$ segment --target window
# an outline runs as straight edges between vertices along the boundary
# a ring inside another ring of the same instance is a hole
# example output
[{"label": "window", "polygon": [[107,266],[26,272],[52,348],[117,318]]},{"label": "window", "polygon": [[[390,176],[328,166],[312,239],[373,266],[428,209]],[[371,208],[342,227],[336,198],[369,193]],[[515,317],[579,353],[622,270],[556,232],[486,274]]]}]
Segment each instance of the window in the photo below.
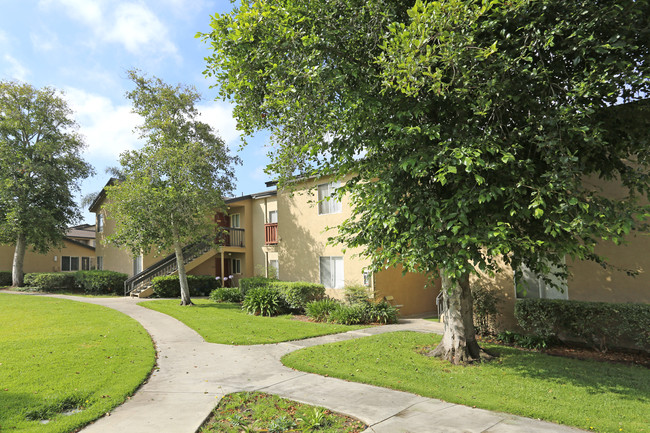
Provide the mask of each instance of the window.
[{"label": "window", "polygon": [[103,257],[101,256],[99,256],[96,258],[97,262],[97,270],[103,270]]},{"label": "window", "polygon": [[273,278],[279,278],[279,261],[277,260],[270,260],[269,262],[269,266],[268,277]]},{"label": "window", "polygon": [[230,227],[235,228],[240,228],[240,214],[234,214],[230,215]]},{"label": "window", "polygon": [[79,257],[63,256],[61,258],[61,270],[64,271],[78,271],[79,269]]},{"label": "window", "polygon": [[338,200],[331,197],[340,186],[340,182],[334,182],[332,183],[318,185],[318,205],[319,215],[337,213],[341,212],[341,202]]},{"label": "window", "polygon": [[232,274],[241,274],[241,260],[239,259],[232,259],[232,265],[231,270]]},{"label": "window", "polygon": [[558,279],[556,276],[548,275],[554,283],[562,289],[546,284],[543,279],[535,274],[526,266],[522,265],[520,269],[521,273],[521,281],[515,280],[516,299],[538,299],[542,298],[547,299],[568,299],[568,288],[567,281]]},{"label": "window", "polygon": [[372,273],[368,271],[364,271],[363,274],[363,285],[367,287],[369,287],[371,286],[372,278]]},{"label": "window", "polygon": [[89,257],[82,257],[81,260],[82,270],[90,270],[91,268],[91,258]]},{"label": "window", "polygon": [[103,217],[101,213],[97,213],[97,225],[96,229],[98,233],[101,232],[103,232]]},{"label": "window", "polygon": [[344,287],[344,274],[343,257],[329,256],[320,257],[320,282],[327,288],[334,288],[339,289]]},{"label": "window", "polygon": [[269,211],[268,222],[270,224],[279,222],[278,221],[278,212],[276,211]]},{"label": "window", "polygon": [[142,272],[143,263],[142,256],[137,256],[139,257],[134,257],[133,262],[133,275],[135,275],[141,272]]}]

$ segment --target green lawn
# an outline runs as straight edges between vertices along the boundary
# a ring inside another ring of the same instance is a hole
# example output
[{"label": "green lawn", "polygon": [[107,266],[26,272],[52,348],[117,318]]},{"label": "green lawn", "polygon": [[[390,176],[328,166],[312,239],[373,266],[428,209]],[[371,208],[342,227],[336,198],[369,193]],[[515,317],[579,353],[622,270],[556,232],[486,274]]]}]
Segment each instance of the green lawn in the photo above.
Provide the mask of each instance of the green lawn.
[{"label": "green lawn", "polygon": [[[72,431],[101,416],[124,401],[146,378],[155,364],[155,351],[149,335],[136,321],[121,313],[104,307],[72,301],[37,296],[0,294],[0,431],[63,433]],[[64,416],[63,412],[80,409],[77,413]],[[47,425],[40,422],[48,419]]]},{"label": "green lawn", "polygon": [[200,429],[200,433],[239,433],[243,431],[264,432],[304,432],[317,431],[321,433],[357,433],[363,431],[366,427],[362,422],[347,416],[332,412],[326,409],[300,403],[273,395],[257,392],[241,392],[226,395],[220,402],[209,421]]},{"label": "green lawn", "polygon": [[410,392],[455,403],[525,416],[602,432],[650,432],[650,370],[640,367],[561,358],[494,345],[485,345],[500,355],[497,360],[483,364],[467,366],[453,366],[447,362],[420,354],[424,346],[437,344],[441,337],[411,332],[398,332],[303,349],[286,355],[282,360],[285,365],[296,369]]},{"label": "green lawn", "polygon": [[142,302],[137,304],[167,314],[177,319],[196,331],[208,342],[224,344],[243,345],[264,344],[295,340],[343,332],[363,328],[363,326],[352,326],[305,322],[292,320],[290,316],[268,317],[253,316],[243,312],[239,304],[217,303],[209,300],[193,299],[195,305],[188,307],[180,306],[178,300],[159,300]]}]

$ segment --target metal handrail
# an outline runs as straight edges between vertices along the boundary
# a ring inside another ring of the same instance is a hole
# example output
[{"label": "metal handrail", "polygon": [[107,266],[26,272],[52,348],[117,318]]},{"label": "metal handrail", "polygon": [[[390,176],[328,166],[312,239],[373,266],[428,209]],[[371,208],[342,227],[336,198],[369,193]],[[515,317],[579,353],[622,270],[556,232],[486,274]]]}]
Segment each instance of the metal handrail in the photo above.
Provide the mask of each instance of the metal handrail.
[{"label": "metal handrail", "polygon": [[437,296],[436,299],[436,303],[438,314],[438,318],[441,318],[443,313],[446,309],[446,304],[445,306],[443,293],[442,289]]}]

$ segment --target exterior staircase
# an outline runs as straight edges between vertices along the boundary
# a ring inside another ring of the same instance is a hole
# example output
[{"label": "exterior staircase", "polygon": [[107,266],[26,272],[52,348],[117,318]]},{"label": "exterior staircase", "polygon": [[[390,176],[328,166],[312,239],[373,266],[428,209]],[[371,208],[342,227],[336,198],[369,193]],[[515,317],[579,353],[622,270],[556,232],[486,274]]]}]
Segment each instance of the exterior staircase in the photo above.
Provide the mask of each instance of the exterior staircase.
[{"label": "exterior staircase", "polygon": [[[125,296],[137,297],[141,298],[153,295],[152,281],[155,277],[175,274],[178,270],[175,253],[170,255],[148,267],[148,268],[126,280],[124,284],[124,292]],[[184,264],[187,272],[216,254],[215,244],[209,241],[199,243],[190,245],[183,249]]]}]

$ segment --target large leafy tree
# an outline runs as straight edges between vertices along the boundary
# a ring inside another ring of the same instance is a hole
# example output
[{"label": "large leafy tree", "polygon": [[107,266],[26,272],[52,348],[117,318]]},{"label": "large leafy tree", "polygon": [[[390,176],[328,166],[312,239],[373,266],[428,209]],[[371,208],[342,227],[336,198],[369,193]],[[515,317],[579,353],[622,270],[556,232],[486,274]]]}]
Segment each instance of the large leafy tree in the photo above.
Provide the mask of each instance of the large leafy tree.
[{"label": "large leafy tree", "polygon": [[[522,263],[550,282],[549,272],[565,276],[564,256],[607,263],[593,252],[599,238],[622,242],[629,231],[646,228],[648,192],[650,188],[650,107],[644,100],[650,89],[650,4],[648,0],[594,1],[529,0],[491,1],[452,0],[439,2],[392,0],[245,0],[229,14],[212,17],[212,32],[203,36],[214,48],[205,75],[217,77],[223,97],[234,100],[240,128],[248,133],[264,128],[272,130],[276,146],[273,168],[285,183],[297,173],[340,176],[350,172],[355,175],[340,192],[351,194],[354,215],[339,228],[338,241],[363,248],[375,268],[401,263],[408,270],[441,275],[446,308],[444,338],[433,353],[457,363],[479,359],[485,355],[475,341],[469,275],[500,271],[502,262],[518,271]],[[607,197],[592,180],[616,182],[624,190],[620,197]]]},{"label": "large leafy tree", "polygon": [[135,70],[128,73],[136,88],[126,95],[133,103],[133,111],[143,117],[143,124],[137,128],[145,142],[142,149],[123,152],[120,157],[121,180],[107,187],[106,211],[116,224],[115,233],[107,239],[115,245],[128,248],[136,255],[148,251],[162,252],[171,250],[175,252],[181,290],[181,305],[191,305],[183,255],[183,246],[216,238],[214,216],[216,211],[225,209],[224,196],[232,191],[234,178],[233,165],[238,159],[229,155],[226,145],[213,131],[209,125],[197,119],[198,113],[195,105],[201,98],[194,88],[178,85],[172,86],[157,78],[147,78]]},{"label": "large leafy tree", "polygon": [[81,137],[77,132],[78,127],[72,116],[72,111],[58,91],[48,87],[37,89],[26,83],[0,81],[0,242],[15,245],[12,272],[12,285],[23,286],[23,267],[25,252],[28,247],[43,254],[54,247],[61,246],[67,227],[79,219],[80,215],[73,196],[79,189],[79,182],[90,175],[93,170],[83,159],[81,154],[85,146]]}]

